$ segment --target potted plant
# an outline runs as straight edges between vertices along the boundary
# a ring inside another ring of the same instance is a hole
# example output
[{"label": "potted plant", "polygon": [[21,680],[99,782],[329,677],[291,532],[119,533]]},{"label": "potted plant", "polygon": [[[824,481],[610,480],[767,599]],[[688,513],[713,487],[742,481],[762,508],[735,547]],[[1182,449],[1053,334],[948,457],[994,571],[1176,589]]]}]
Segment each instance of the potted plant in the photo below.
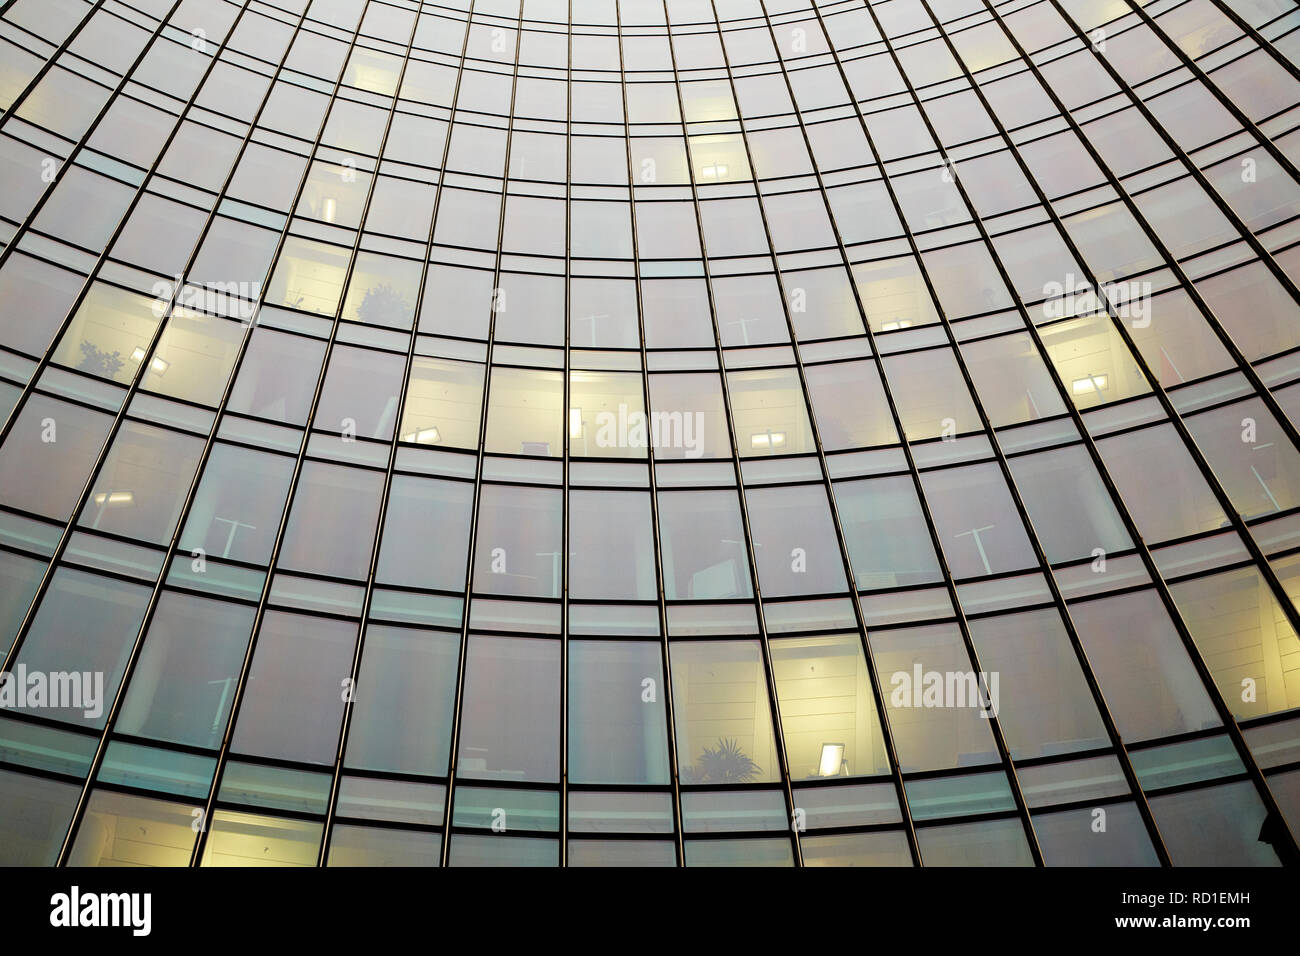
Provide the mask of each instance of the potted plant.
[{"label": "potted plant", "polygon": [[369,287],[357,309],[358,320],[366,323],[388,327],[409,327],[411,307],[400,293],[386,283],[381,285]]},{"label": "potted plant", "polygon": [[117,350],[111,353],[102,351],[89,341],[84,341],[80,343],[82,358],[76,367],[80,370],[99,376],[113,379],[123,366],[124,362]]},{"label": "potted plant", "polygon": [[727,738],[720,738],[715,746],[704,748],[694,767],[690,768],[689,775],[693,782],[717,784],[743,783],[752,781],[759,777],[763,771],[740,747],[737,741]]}]

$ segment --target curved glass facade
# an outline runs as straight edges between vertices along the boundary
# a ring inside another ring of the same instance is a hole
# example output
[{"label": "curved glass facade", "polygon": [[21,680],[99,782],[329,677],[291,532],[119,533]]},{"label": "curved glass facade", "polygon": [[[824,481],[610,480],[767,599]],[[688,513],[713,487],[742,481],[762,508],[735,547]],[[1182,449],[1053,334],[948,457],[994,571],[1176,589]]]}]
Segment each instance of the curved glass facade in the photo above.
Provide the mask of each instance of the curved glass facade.
[{"label": "curved glass facade", "polygon": [[619,0],[11,0],[0,5],[0,742],[0,863],[31,865],[1274,865],[1295,855],[1300,823],[1300,108],[1300,9],[1277,0]]}]

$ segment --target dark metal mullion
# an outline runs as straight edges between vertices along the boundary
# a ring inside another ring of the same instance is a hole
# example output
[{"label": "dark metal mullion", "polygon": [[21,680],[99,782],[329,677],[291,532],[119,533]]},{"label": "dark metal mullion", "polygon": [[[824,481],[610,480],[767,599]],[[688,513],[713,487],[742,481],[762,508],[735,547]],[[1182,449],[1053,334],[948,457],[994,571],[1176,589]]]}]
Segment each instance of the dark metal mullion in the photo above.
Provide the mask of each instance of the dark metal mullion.
[{"label": "dark metal mullion", "polygon": [[[989,2],[984,0],[1005,34],[1049,97],[1107,181],[1164,261],[1162,268],[1170,270],[1201,312],[1237,367],[1211,374],[1208,378],[1239,372],[1244,376],[1294,445],[1300,448],[1300,434],[1254,366],[1219,320],[1183,267],[1138,207],[1131,193],[1104,161],[1072,113],[1066,109],[1053,87],[1047,83],[1018,40]],[[1154,118],[1144,101],[1125,85],[1107,61],[1099,57],[1113,80],[1129,93],[1150,126],[1158,132],[1237,230],[1240,235],[1228,244],[1244,239],[1259,259],[1278,279],[1295,300],[1300,304],[1300,289],[1277,264],[1272,255],[1204,177],[1200,169]],[[1212,409],[1241,401],[1240,396],[1207,406]],[[1048,201],[1043,193],[1042,203],[1047,207]]]},{"label": "dark metal mullion", "polygon": [[[47,560],[47,565],[0,669],[6,668],[14,660],[34,620],[39,603],[47,592],[56,570],[56,564],[63,555],[76,529],[78,519],[128,411],[131,401],[148,371],[148,362],[143,360],[126,387],[120,387],[121,403],[117,411],[111,413],[99,406],[94,406],[97,413],[113,417],[68,520],[57,523],[42,515],[41,522],[64,525],[59,539]],[[81,285],[43,357],[38,361],[6,421],[0,427],[0,445],[12,432],[20,413],[37,388],[41,373],[50,366],[55,343],[59,341],[71,325],[130,216],[146,193],[150,170],[141,182],[95,261],[81,281]],[[155,159],[155,166],[184,122],[185,114],[194,102],[204,81],[219,59],[219,48],[181,113],[177,114],[175,126]],[[148,359],[167,327],[175,301],[181,290],[180,284],[172,291],[163,314],[147,345],[145,359]],[[16,246],[23,230],[21,226],[10,244],[0,251],[0,263]],[[93,123],[69,156],[68,163],[94,131]],[[151,42],[145,45],[131,69],[135,68],[147,53]],[[29,224],[40,210],[35,207],[23,225]],[[42,202],[52,191],[48,190],[42,196]],[[178,0],[168,16],[180,5]],[[197,238],[192,253],[199,247]],[[99,117],[108,110],[107,104]]]},{"label": "dark metal mullion", "polygon": [[[724,354],[714,298],[712,278],[690,143],[680,77],[677,68],[672,27],[666,0],[660,0],[674,78],[673,83],[682,133],[701,255],[700,261],[704,274],[714,335],[719,381],[723,396],[736,483],[737,499],[741,517],[750,572],[769,709],[781,778],[779,782],[785,799],[795,865],[802,867],[803,861],[799,831],[795,823],[797,818],[779,705],[776,695],[775,673],[771,657],[765,611],[758,573],[756,554],[744,486],[744,481]],[[755,203],[759,201],[755,184]]]},{"label": "dark metal mullion", "polygon": [[[1068,124],[1149,240],[1166,261],[1164,267],[1173,272],[1206,318],[1207,323],[1289,439],[1300,448],[1300,432],[1230,334],[1222,325],[1179,261],[1175,258],[1143,214],[1128,190],[1103,160],[1071,112],[1065,109],[1054,89],[1045,80],[1035,65],[1030,64],[1030,70],[1049,97],[1062,111],[1061,116]],[[1146,102],[1124,83],[1122,78],[1106,58],[1096,53],[1095,58],[1162,140],[1238,233],[1228,244],[1243,240],[1295,302],[1300,305],[1300,288],[1208,179],[1200,168],[1155,118]],[[1017,50],[1023,49],[1015,36],[1004,26],[1004,30]],[[1085,39],[1074,21],[1067,20],[1081,39]]]},{"label": "dark metal mullion", "polygon": [[[1292,180],[1300,181],[1300,170],[1287,154],[1281,150],[1211,78],[1209,74],[1165,33],[1144,9],[1128,0],[1133,9],[1153,33],[1180,62],[1194,80],[1199,81],[1206,90],[1241,125],[1241,130],[1256,141],[1257,146],[1266,152]],[[1182,159],[1198,182],[1230,221],[1237,224],[1239,217],[1208,181],[1199,166],[1192,162],[1180,145],[1176,143],[1162,124],[1155,121],[1145,100],[1121,77],[1107,58],[1098,51],[1092,42],[1085,39],[1085,46],[1117,85],[1133,100],[1148,123],[1177,157]],[[1296,284],[1272,262],[1272,254],[1266,251],[1252,229],[1242,228],[1243,238],[1254,247],[1258,246],[1258,252],[1283,283],[1294,298],[1300,299]],[[1049,0],[1067,24],[1080,34],[1080,25],[1061,8],[1058,0]]]},{"label": "dark metal mullion", "polygon": [[[452,830],[453,800],[460,738],[469,637],[478,528],[481,514],[483,475],[486,453],[486,437],[489,414],[496,320],[502,268],[505,216],[509,193],[511,148],[513,143],[514,117],[522,42],[522,3],[517,22],[505,151],[501,177],[501,205],[498,217],[497,241],[493,273],[494,281],[484,363],[483,397],[479,428],[472,510],[468,545],[455,701],[443,817],[444,838],[442,843],[440,866],[448,867]],[[466,51],[473,22],[467,10],[465,47]],[[561,425],[567,431],[567,410],[562,410]],[[449,121],[448,140],[449,145],[455,124]],[[462,75],[466,66],[464,53],[460,67]],[[564,490],[561,486],[561,505],[563,509]],[[457,108],[452,114],[451,121],[460,113]]]},{"label": "dark metal mullion", "polygon": [[[901,818],[903,830],[914,865],[921,866],[921,856],[902,770],[871,644],[851,556],[806,379],[806,371],[798,344],[798,336],[789,313],[784,274],[779,266],[768,222],[743,118],[738,115],[737,120],[755,190],[755,195],[772,259],[773,272],[780,291],[784,319],[817,457],[842,564],[846,574],[860,648],[862,652]],[[824,182],[814,163],[813,173],[847,274],[848,261],[841,234],[827,203]],[[850,283],[875,364],[879,369],[879,356],[855,285]],[[881,371],[880,377],[896,430],[901,438],[902,428],[890,389]],[[718,36],[733,98],[737,103],[734,78],[721,29],[718,25]],[[802,117],[796,109],[794,114],[806,149],[811,159],[812,149]],[[775,34],[766,5],[760,2],[768,34],[779,57]],[[784,60],[777,62],[792,104],[796,101]],[[904,451],[914,476],[916,468],[908,450]]]},{"label": "dark metal mullion", "polygon": [[[673,696],[668,624],[662,553],[662,528],[659,518],[658,486],[654,443],[647,433],[646,450],[657,588],[657,607],[660,629],[659,646],[662,670],[662,694],[665,704],[666,751],[669,759],[671,794],[674,820],[674,851],[678,867],[685,867],[684,830]],[[619,83],[623,117],[624,150],[628,180],[627,193],[631,230],[633,278],[636,297],[643,406],[648,417],[652,407],[649,385],[649,366],[644,317],[641,262],[639,251],[631,127],[627,109],[627,79],[624,71],[623,36],[620,10],[615,3],[615,26],[619,57]]]},{"label": "dark metal mullion", "polygon": [[[982,428],[1034,552],[1038,571],[1051,586],[1052,582],[1050,566],[1035,534],[1026,509],[1010,476],[1010,472],[989,419],[979,400],[950,324],[922,257],[912,229],[908,224],[882,154],[877,148],[847,79],[842,79],[859,115],[868,145],[875,156],[881,177],[914,259],[938,314],[952,354],[981,422]],[[914,472],[918,495],[944,576],[959,632],[969,660],[978,672],[984,672],[980,656],[971,634],[965,611],[920,479],[920,473],[909,450],[909,464]],[[1030,810],[1021,788],[1014,760],[997,716],[990,714],[989,725],[1035,865],[1044,867],[1045,863],[1032,822]],[[908,95],[919,104],[915,89],[875,13],[864,1],[874,24],[883,39],[892,63],[905,83]],[[879,359],[879,370],[882,381],[889,378],[883,354]],[[918,111],[935,141],[939,141],[919,105]],[[909,443],[900,421],[898,428],[903,447],[908,449]]]},{"label": "dark metal mullion", "polygon": [[[77,140],[69,151],[67,157],[60,162],[54,180],[40,194],[36,202],[28,212],[6,245],[0,249],[0,268],[7,262],[21,241],[32,229],[32,225],[37,217],[51,197],[62,178],[65,169],[73,165],[92,137],[114,103],[123,92],[130,79],[157,42],[174,42],[165,37],[165,29],[171,25],[170,21],[181,5],[181,0],[173,0],[173,4],[159,21],[157,27],[145,42],[140,51],[125,72],[119,78],[90,123]],[[192,107],[208,76],[214,68],[226,46],[227,42],[235,27],[234,22],[214,54],[178,116],[177,128],[184,118],[185,113]],[[110,237],[99,257],[102,261],[105,257],[119,233],[124,217],[119,226]],[[0,118],[0,129],[7,126],[10,114],[20,106],[20,100],[16,99],[4,116]],[[159,157],[155,158],[154,167],[156,168],[162,152],[170,143],[175,134],[175,128],[160,150]],[[38,368],[33,372],[33,376],[48,363],[50,348],[38,364]],[[89,18],[77,28],[67,42],[69,43],[86,23]],[[56,61],[52,58],[48,60],[42,69],[47,69]],[[15,137],[25,144],[36,150],[41,151],[39,147]],[[78,73],[82,78],[101,86],[98,82]],[[38,83],[43,74],[38,74],[31,85]],[[66,141],[70,141],[68,137],[57,134],[51,134]],[[147,179],[137,188],[142,193]],[[180,99],[170,94],[162,94],[173,100]],[[44,132],[50,135],[50,131],[38,126]],[[8,431],[0,431],[1,439]],[[73,305],[80,304],[80,296]],[[240,14],[248,7],[246,2]],[[148,104],[151,108],[160,109],[152,104]],[[100,67],[108,73],[114,71]],[[134,200],[132,206],[128,208],[127,213],[134,207]],[[106,175],[96,170],[92,170],[100,175]],[[169,114],[171,110],[159,110]],[[23,97],[29,90],[24,90]],[[97,261],[96,268],[100,265]],[[16,405],[15,412],[19,409]]]},{"label": "dark metal mullion", "polygon": [[[562,397],[562,457],[561,462],[562,512],[560,633],[561,649],[560,702],[559,857],[559,866],[566,867],[568,858],[569,676],[569,645],[571,546],[570,523],[572,519],[570,476],[572,446],[570,430],[571,382],[572,377],[571,356],[572,204],[572,0],[568,0],[568,23],[566,29],[566,102],[564,135],[565,139],[564,268],[563,323],[564,327]],[[521,4],[518,46],[522,47],[523,21]],[[508,192],[510,172],[507,166],[503,189]]]},{"label": "dark metal mullion", "polygon": [[[1050,564],[1045,555],[998,441],[993,441],[993,446],[998,456],[1004,477],[1036,553],[1083,674],[1115,750],[1116,756],[1132,793],[1134,801],[1148,829],[1155,851],[1163,866],[1173,865],[1155,820],[1098,683]],[[1052,378],[1077,430],[1114,502],[1121,500],[1116,491],[1077,409],[1055,373]],[[974,212],[974,207],[958,176],[953,176],[954,183],[968,209],[1003,283],[1010,291],[1014,287],[981,219]],[[967,81],[991,117],[1013,156],[1017,159],[1027,180],[1034,186],[1043,206],[1048,207],[1034,179],[1013,147],[1004,126],[999,122],[970,75],[963,67]],[[1116,507],[1133,542],[1142,550],[1149,576],[1156,582],[1159,574],[1124,506]],[[949,330],[959,365],[982,419],[987,417],[955,339]],[[1016,307],[1028,332],[1043,356],[1048,355],[1037,328],[1029,319],[1026,309],[1016,296]],[[936,144],[941,143],[919,99],[913,90],[913,98],[920,114]],[[944,32],[950,53],[957,55]],[[996,433],[990,426],[988,430],[991,440]]]},{"label": "dark metal mullion", "polygon": [[[1163,266],[1174,274],[1205,317],[1210,328],[1292,442],[1300,448],[1300,433],[1264,382],[1256,369],[1218,319],[1179,261],[1171,252],[1137,205],[1133,195],[1103,160],[1071,111],[1067,110],[1054,89],[1027,56],[1017,37],[1003,24],[1004,32],[1029,66],[1029,70],[1052,101],[1061,110],[1060,117],[1068,124],[1118,197],[1165,261]],[[1289,295],[1300,305],[1300,288],[1276,261],[1273,255],[1207,178],[1203,171],[1155,118],[1148,105],[1123,79],[1106,58],[1098,54],[1096,58],[1108,75],[1122,90],[1117,96],[1126,95],[1151,128],[1234,228],[1238,234],[1229,244],[1243,240]],[[1243,128],[1227,138],[1249,131]],[[1195,76],[1187,82],[1198,82]],[[1076,31],[1078,26],[1069,21]],[[1179,177],[1167,182],[1178,182]]]},{"label": "dark metal mullion", "polygon": [[[214,413],[213,424],[192,476],[185,503],[164,553],[163,563],[157,580],[154,584],[140,625],[129,652],[125,668],[110,708],[77,803],[74,808],[57,863],[65,865],[87,804],[87,799],[97,772],[103,761],[114,722],[139,653],[140,647],[156,606],[165,579],[169,556],[172,554],[183,528],[191,497],[197,487],[204,464],[208,458],[219,414]],[[33,599],[10,654],[16,656],[19,643],[34,620],[38,603],[45,595],[56,571],[56,564],[63,555],[75,531],[77,518],[109,449],[125,418],[132,395],[137,394],[148,362],[141,361],[141,369],[126,390],[121,407],[100,452],[77,506],[69,520],[63,536],[51,557],[37,594]],[[163,154],[183,124],[208,75],[215,66],[222,51],[248,6],[244,4],[204,74],[197,84],[188,101],[179,113],[172,131],[160,148],[151,170],[147,172],[138,192],[128,207],[95,266],[88,275],[86,282],[78,298],[83,298],[127,219],[140,200]],[[214,218],[225,186],[217,195],[200,234],[196,239],[185,266],[185,272],[189,269]],[[180,284],[172,293],[166,319],[161,322],[146,351],[146,360],[163,333],[173,303],[180,290]],[[64,327],[70,324],[75,309],[70,308]],[[227,187],[234,172],[234,165],[226,181]],[[246,329],[243,343],[247,342],[250,329]],[[211,317],[216,321],[230,321],[221,317]],[[229,393],[230,383],[228,381],[225,395]],[[249,124],[249,137],[254,125]]]},{"label": "dark metal mullion", "polygon": [[[307,452],[311,441],[314,421],[342,318],[345,294],[361,239],[361,228],[359,224],[340,289],[339,298],[308,414],[272,550],[267,560],[266,574],[237,683],[234,691],[211,785],[202,810],[202,826],[192,851],[190,865],[199,866],[208,841],[215,803],[228,764],[232,737],[238,719],[260,635],[285,533],[292,511]],[[302,175],[288,208],[285,227],[280,234],[269,274],[278,266],[293,222],[294,212],[310,177],[312,166],[319,149],[346,73],[346,64],[357,44],[360,34],[354,31],[330,96],[330,110],[323,118],[305,162]],[[367,203],[377,181],[380,158],[377,154],[374,169],[367,193]],[[360,22],[371,1],[364,0]],[[259,306],[265,302],[265,287],[259,297]]]},{"label": "dark metal mullion", "polygon": [[[1212,48],[1204,49],[1194,56],[1186,52],[1174,37],[1159,24],[1159,19],[1166,14],[1191,5],[1192,0],[1181,0],[1165,7],[1153,16],[1144,9],[1149,0],[1140,0],[1140,8],[1134,10],[1140,20],[1173,49],[1179,60],[1194,62],[1222,52],[1235,45],[1241,46],[1243,50],[1212,69],[1217,72],[1220,67],[1240,61],[1258,50],[1264,53],[1295,78],[1300,79],[1300,68],[1276,49],[1274,43],[1263,38],[1258,31],[1220,0],[1203,0],[1206,4],[1239,29],[1242,33]],[[1279,14],[1266,21],[1264,27],[1277,23],[1295,10]],[[1293,26],[1281,32],[1279,39],[1296,31],[1300,26]],[[1275,118],[1278,114],[1270,114],[1269,119]],[[1281,112],[1288,112],[1293,107],[1288,107]],[[1202,71],[1207,77],[1211,71]]]},{"label": "dark metal mullion", "polygon": [[[85,14],[64,39],[45,60],[31,79],[5,109],[0,112],[0,129],[7,125],[10,118],[14,116],[34,90],[70,47],[87,24],[104,5],[107,0],[95,0],[87,6]],[[160,21],[159,26],[154,35],[158,35],[176,9],[174,5]],[[7,0],[0,9],[1,18],[18,0]],[[105,111],[116,96],[116,89],[106,102],[104,107]],[[151,44],[147,41],[144,49],[146,52]],[[148,15],[146,11],[137,11]]]},{"label": "dark metal mullion", "polygon": [[[1273,58],[1280,66],[1294,77],[1300,81],[1300,68],[1277,49],[1274,43],[1264,38],[1258,29],[1254,27],[1243,17],[1222,0],[1207,0],[1210,4],[1235,25],[1261,49]],[[1266,21],[1263,26],[1267,27],[1282,20],[1290,14],[1284,12]],[[1298,27],[1291,27],[1284,35],[1294,32]]]},{"label": "dark metal mullion", "polygon": [[[1076,627],[1052,565],[1017,484],[998,432],[985,408],[949,319],[941,310],[942,321],[959,369],[988,436],[995,459],[1025,529],[1056,610],[1115,755],[1161,865],[1171,866],[1172,862],[1114,719]],[[1013,287],[1005,267],[992,244],[989,234],[959,176],[953,176],[953,183],[977,228],[1002,281],[1010,292]],[[995,116],[960,59],[952,42],[927,4],[921,4],[933,21],[949,52],[962,66],[963,76],[991,117]],[[1080,416],[1058,376],[1051,377],[1083,444],[1089,437]],[[918,112],[937,145],[942,143],[910,80],[905,80]],[[1016,296],[1016,309],[1037,348],[1046,357],[1046,351],[1025,308]],[[994,118],[997,132],[1009,150],[1015,152],[1005,127]],[[1135,543],[1141,539],[1132,534]]]},{"label": "dark metal mullion", "polygon": [[[27,213],[5,245],[0,250],[0,269],[7,263],[58,186],[65,168],[73,164],[135,71],[162,35],[165,28],[183,0],[173,0],[173,4],[110,93],[92,121],[73,145],[67,156],[60,164],[54,180],[40,194],[36,202]],[[67,314],[42,357],[38,360],[18,400],[10,411],[7,420],[0,424],[0,445],[8,437],[35,387],[40,374],[50,365],[55,346],[68,327],[92,285],[95,277],[144,192],[149,179],[147,174],[137,188],[128,206],[85,277],[81,289],[67,308]],[[185,114],[194,103],[203,84],[214,67],[225,44],[226,40],[212,57],[202,77],[179,114],[172,132],[161,148],[154,162],[155,168],[183,122]],[[147,363],[142,361],[137,377],[142,379]],[[166,320],[160,320],[157,331],[162,330]],[[129,399],[130,385],[124,393]],[[179,290],[173,290],[173,301]]]},{"label": "dark metal mullion", "polygon": [[[192,500],[192,496],[196,487],[201,473],[210,453],[212,437],[216,433],[217,423],[222,414],[221,410],[241,364],[248,337],[246,334],[240,353],[228,378],[226,387],[222,399],[218,404],[214,413],[214,422],[209,431],[209,437],[201,454],[189,492],[177,522],[177,526],[173,533],[171,542],[166,551],[170,555],[175,546],[185,522]],[[251,138],[256,121],[269,97],[272,87],[268,86],[253,122],[248,124],[249,130],[245,135],[240,148],[232,162],[230,170],[225,179],[223,185],[215,195],[212,207],[208,212],[204,225],[195,241],[185,267],[187,271],[192,264],[211,226],[217,215],[217,210],[228,186],[233,179],[235,171],[247,145]],[[146,171],[145,181],[146,185],[156,173],[157,166],[170,143],[185,121],[188,104],[178,115],[178,120],[172,132],[162,145],[151,169]],[[58,332],[56,338],[61,334],[71,322],[75,311],[75,307],[69,307],[65,319]],[[82,292],[78,297],[78,301],[89,288],[98,267],[98,262],[96,267],[92,267]],[[36,604],[45,591],[38,587],[38,592],[29,605],[28,612],[29,616],[34,614]],[[49,562],[47,572],[52,573],[53,564],[57,557],[57,553],[52,553],[52,556],[41,556],[41,560]],[[192,104],[202,88],[203,81],[201,79],[188,103]],[[145,625],[147,625],[152,613],[153,600],[146,611]],[[305,20],[305,14],[299,18],[298,24],[294,31],[294,37]],[[124,215],[119,225],[119,230],[125,222],[130,209]],[[105,248],[105,256],[112,245],[113,240],[111,238]],[[15,638],[15,643],[11,650],[11,656],[16,652],[18,638]],[[286,50],[281,62],[281,68],[290,49],[286,45]],[[70,403],[82,406],[85,404],[69,398]],[[93,408],[96,412],[103,412],[98,406],[84,406]],[[130,672],[129,669],[124,675],[123,687]],[[48,520],[35,515],[30,516],[39,520]],[[11,427],[15,417],[11,415],[9,421]],[[123,403],[123,408],[127,407],[125,397]],[[75,522],[75,512],[70,520]],[[232,24],[231,35],[234,30],[234,24]],[[160,583],[156,584],[155,588],[161,587]],[[23,631],[20,626],[19,636]],[[151,339],[150,348],[154,345]],[[210,411],[205,406],[204,411]]]},{"label": "dark metal mullion", "polygon": [[[396,456],[401,435],[401,424],[409,388],[409,377],[418,336],[418,323],[432,239],[443,175],[440,171],[435,197],[412,318],[412,323],[393,425],[395,434],[389,445],[388,455],[360,616],[360,628],[350,673],[351,693],[344,702],[344,710],[317,859],[317,867],[326,866],[331,841],[332,823],[336,813],[344,760],[366,638],[370,625],[368,618],[372,600]],[[392,96],[393,101],[377,152],[371,187],[358,228],[357,251],[365,235],[365,224],[374,189],[378,182],[384,154],[407,68],[413,56],[415,38],[419,23],[419,12],[415,11],[405,53]],[[445,161],[451,138],[448,134],[444,143],[441,169],[445,169]],[[345,298],[340,292],[340,315]]]},{"label": "dark metal mullion", "polygon": [[[1112,304],[1104,296],[1094,274],[1067,231],[1022,157],[1012,144],[1003,125],[991,109],[982,91],[966,71],[967,80],[1006,143],[1010,154],[1015,159],[1022,174],[1034,190],[1039,202],[1075,261],[1098,294],[1133,359],[1142,371],[1169,420],[1179,434],[1217,499],[1231,519],[1246,548],[1259,562],[1264,563],[1257,544],[1245,530],[1245,525],[1218,484],[1170,400],[1151,372],[1140,351],[1136,349],[1127,329],[1119,319]],[[1277,812],[1275,803],[1258,769],[1227,705],[1221,698],[1213,679],[1165,584],[1161,575],[1128,512],[1126,505],[1118,505],[1117,509],[1129,530],[1130,537],[1139,545],[1150,577],[1157,588],[1193,662],[1226,728],[1245,764],[1252,770],[1266,807],[1272,812]],[[982,222],[976,217],[975,222],[1007,288],[1014,289]],[[1094,464],[1113,496],[1115,493],[1100,454],[1095,454]],[[1027,328],[1044,356],[1048,354],[1034,323],[1028,320],[1027,311],[1024,315]],[[1090,450],[1094,447],[1092,437],[1079,415],[1079,430]],[[1280,588],[1271,568],[1262,568],[1260,573],[1270,577],[1276,594]],[[954,176],[954,184],[970,204],[959,176]],[[1295,613],[1288,600],[1283,609],[1292,617]],[[922,108],[921,113],[932,136],[934,132]],[[1066,407],[1077,413],[1073,401],[1069,401]],[[1055,379],[1061,378],[1049,360]],[[951,40],[944,35],[952,50]]]},{"label": "dark metal mullion", "polygon": [[[1126,504],[1117,492],[1090,433],[1082,423],[1082,415],[1078,413],[1070,396],[1064,396],[1067,402],[1067,408],[1080,419],[1079,430],[1093,458],[1095,466],[1115,501],[1119,502],[1118,511],[1125,523],[1130,537],[1139,546],[1139,553],[1175,627],[1223,723],[1225,730],[1255,783],[1266,807],[1283,825],[1295,848],[1296,839],[1294,834],[1290,834],[1262,771],[1258,766],[1233,713],[1220,693],[1214,678],[1184,620],[1175,600],[1147,545],[1142,539]],[[1197,463],[1208,485],[1222,504],[1226,494],[1221,493],[1214,476],[1208,470],[1208,463],[1201,460],[1200,450],[1191,443],[1180,418],[1174,414],[1172,403],[1149,371],[1141,354],[1134,346],[1122,322],[1111,315],[1114,323],[1119,330],[1128,348],[1150,382],[1167,415]],[[1228,501],[1224,508],[1251,558],[1252,564],[1270,585],[1270,589],[1294,627],[1295,610],[1270,564],[1244,521]],[[1119,196],[1131,203],[1131,199],[1115,178],[1073,118],[1064,108],[1053,88],[1044,82],[1036,67],[1030,63],[1030,68],[1070,126],[1093,160],[1097,164]],[[1093,283],[1093,288],[1098,289],[1090,269],[1079,255],[1072,240],[1035,179],[1030,174],[1016,149],[1011,146],[1011,151],[1039,198],[1070,250],[1072,255]],[[1179,266],[1172,257],[1166,255],[1168,267],[1177,270],[1178,277],[1191,292],[1200,307],[1204,308],[1208,322],[1218,330],[1218,324]],[[1153,242],[1158,242],[1158,237],[1151,233],[1149,224],[1136,208],[1131,208],[1131,212],[1147,232]],[[1048,353],[1033,322],[1026,322],[1027,326],[1045,357]],[[1018,51],[1023,53],[1023,49],[996,13],[995,18]],[[1238,353],[1233,357],[1254,376],[1254,369]],[[1261,396],[1272,396],[1260,383],[1259,392]],[[1289,419],[1283,414],[1279,420],[1286,425],[1290,425]],[[1162,243],[1156,246],[1162,254],[1166,254]],[[1153,128],[1159,128],[1162,135],[1166,135],[1164,129],[1153,123]],[[1113,312],[1113,307],[1107,302],[1108,312]],[[1064,16],[1055,0],[1051,1],[1058,6],[1058,13]],[[1243,230],[1244,235],[1252,235],[1248,230]],[[1140,108],[1145,112],[1145,104],[1140,104]],[[1122,86],[1125,90],[1132,91],[1126,86]],[[1064,395],[1064,387],[1061,383],[1061,390]],[[1001,129],[1001,124],[995,119]]]}]

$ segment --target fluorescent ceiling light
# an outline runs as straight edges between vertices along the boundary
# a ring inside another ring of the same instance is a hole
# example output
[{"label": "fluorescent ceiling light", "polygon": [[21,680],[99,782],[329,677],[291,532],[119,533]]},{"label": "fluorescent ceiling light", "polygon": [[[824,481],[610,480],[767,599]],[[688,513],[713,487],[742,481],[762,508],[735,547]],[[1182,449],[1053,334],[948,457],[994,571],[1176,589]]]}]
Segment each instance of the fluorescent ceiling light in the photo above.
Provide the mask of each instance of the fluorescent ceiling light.
[{"label": "fluorescent ceiling light", "polygon": [[818,773],[822,777],[838,776],[844,763],[845,744],[841,743],[824,743],[822,747]]},{"label": "fluorescent ceiling light", "polygon": [[569,411],[569,426],[571,438],[581,438],[583,434],[583,429],[582,410],[579,408],[571,407]]},{"label": "fluorescent ceiling light", "polygon": [[413,432],[402,435],[401,440],[405,442],[431,444],[440,442],[441,438],[440,432],[436,426],[431,426]]},{"label": "fluorescent ceiling light", "polygon": [[780,431],[774,432],[770,431],[766,432],[753,434],[751,437],[751,448],[768,448],[784,445],[786,438],[786,434]]},{"label": "fluorescent ceiling light", "polygon": [[[166,372],[170,364],[161,358],[155,357],[150,363],[150,367],[152,371],[160,375]],[[136,346],[130,354],[131,360],[137,363],[142,362],[146,354],[146,349],[141,346]]]},{"label": "fluorescent ceiling light", "polygon": [[1108,385],[1108,377],[1104,374],[1098,374],[1076,379],[1072,383],[1072,392],[1077,395],[1106,389]]},{"label": "fluorescent ceiling light", "polygon": [[133,502],[134,498],[133,492],[129,491],[117,491],[113,492],[99,493],[93,496],[93,500],[97,505],[128,504]]}]

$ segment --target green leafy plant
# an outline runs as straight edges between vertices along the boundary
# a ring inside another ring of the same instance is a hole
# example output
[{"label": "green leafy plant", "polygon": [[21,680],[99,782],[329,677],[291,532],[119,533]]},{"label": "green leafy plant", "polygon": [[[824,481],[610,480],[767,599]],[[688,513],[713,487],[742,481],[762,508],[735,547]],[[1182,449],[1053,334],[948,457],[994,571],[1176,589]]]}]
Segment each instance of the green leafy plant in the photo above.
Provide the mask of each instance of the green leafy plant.
[{"label": "green leafy plant", "polygon": [[751,759],[740,747],[737,741],[732,739],[720,738],[716,746],[704,748],[693,769],[696,780],[702,783],[724,784],[749,782],[762,775],[762,768]]},{"label": "green leafy plant", "polygon": [[357,309],[358,318],[365,323],[386,326],[405,326],[410,316],[411,306],[399,292],[386,283],[381,285],[369,287]]},{"label": "green leafy plant", "polygon": [[107,353],[98,349],[92,342],[84,341],[79,344],[83,356],[76,368],[96,375],[113,379],[125,363],[118,351]]}]

